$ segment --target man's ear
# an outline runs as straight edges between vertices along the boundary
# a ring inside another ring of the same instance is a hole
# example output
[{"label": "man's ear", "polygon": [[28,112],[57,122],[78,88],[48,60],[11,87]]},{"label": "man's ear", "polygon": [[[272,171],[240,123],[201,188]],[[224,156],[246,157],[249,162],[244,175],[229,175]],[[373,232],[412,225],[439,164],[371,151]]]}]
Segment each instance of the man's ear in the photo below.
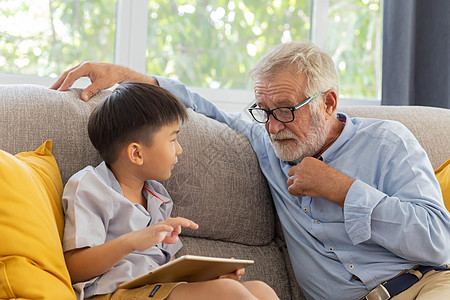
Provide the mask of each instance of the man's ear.
[{"label": "man's ear", "polygon": [[325,105],[325,111],[328,116],[333,116],[337,108],[337,96],[336,92],[332,89],[329,90],[325,92],[323,97]]},{"label": "man's ear", "polygon": [[144,159],[142,151],[142,147],[139,143],[133,142],[128,145],[126,149],[126,153],[129,160],[134,164],[138,165],[142,165],[144,161]]}]

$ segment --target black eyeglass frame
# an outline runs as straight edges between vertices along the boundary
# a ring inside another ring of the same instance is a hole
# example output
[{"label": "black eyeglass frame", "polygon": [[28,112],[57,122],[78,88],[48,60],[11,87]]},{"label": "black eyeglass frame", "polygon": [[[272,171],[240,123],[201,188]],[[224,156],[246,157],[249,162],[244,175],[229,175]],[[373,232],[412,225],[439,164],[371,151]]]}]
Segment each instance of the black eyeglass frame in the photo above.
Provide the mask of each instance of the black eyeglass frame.
[{"label": "black eyeglass frame", "polygon": [[[249,112],[255,121],[259,123],[263,123],[263,124],[268,122],[271,114],[278,121],[282,123],[289,123],[295,120],[295,111],[300,108],[304,106],[313,100],[320,95],[322,95],[325,93],[317,93],[301,102],[295,106],[293,107],[279,107],[272,109],[268,110],[261,108],[257,107],[257,104],[255,103],[249,108],[248,109]],[[291,111],[292,115],[292,120],[288,121],[283,121],[279,119],[278,118],[275,111],[279,109],[288,109]],[[253,114],[253,110],[264,111],[266,114],[266,119],[265,121],[261,121],[257,120]]]}]

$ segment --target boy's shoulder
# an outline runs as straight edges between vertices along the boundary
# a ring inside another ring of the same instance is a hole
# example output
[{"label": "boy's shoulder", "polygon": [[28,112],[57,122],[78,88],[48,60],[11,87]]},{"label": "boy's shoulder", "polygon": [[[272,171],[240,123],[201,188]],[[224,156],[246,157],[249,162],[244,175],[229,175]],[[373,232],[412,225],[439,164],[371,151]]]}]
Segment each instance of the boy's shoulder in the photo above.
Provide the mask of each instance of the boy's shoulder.
[{"label": "boy's shoulder", "polygon": [[95,211],[102,214],[109,214],[114,212],[114,201],[110,201],[114,196],[111,189],[98,173],[96,168],[92,166],[87,166],[73,175],[68,181],[64,187],[62,202],[64,211],[71,207],[84,207],[84,209]]},{"label": "boy's shoulder", "polygon": [[71,176],[67,182],[65,187],[66,189],[68,185],[73,184],[78,184],[85,181],[99,180],[101,179],[98,173],[97,168],[99,167],[94,167],[89,165],[80,170]]},{"label": "boy's shoulder", "polygon": [[96,167],[89,165],[77,172],[69,178],[68,182],[73,181],[78,181],[89,178],[91,180],[93,176],[94,177],[105,182],[106,185],[112,175],[113,178],[114,176],[112,173],[106,165],[104,161],[97,166]]},{"label": "boy's shoulder", "polygon": [[88,192],[94,195],[101,195],[109,193],[110,184],[108,184],[108,173],[103,169],[102,164],[96,167],[91,166],[87,166],[70,177],[65,186],[64,187],[64,195],[66,196],[73,195],[85,192]]},{"label": "boy's shoulder", "polygon": [[95,173],[95,169],[94,167],[89,165],[80,170],[74,174],[69,178],[69,181],[78,180],[79,180],[85,176],[86,174]]}]

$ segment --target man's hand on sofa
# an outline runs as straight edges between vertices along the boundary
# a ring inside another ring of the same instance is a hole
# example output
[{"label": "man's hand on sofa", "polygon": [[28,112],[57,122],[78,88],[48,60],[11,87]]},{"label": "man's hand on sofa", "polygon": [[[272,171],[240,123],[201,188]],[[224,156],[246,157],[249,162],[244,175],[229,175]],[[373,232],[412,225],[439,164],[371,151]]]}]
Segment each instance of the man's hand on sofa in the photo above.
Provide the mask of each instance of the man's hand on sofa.
[{"label": "man's hand on sofa", "polygon": [[98,92],[111,87],[118,83],[125,81],[134,81],[147,83],[155,85],[158,85],[157,81],[153,77],[149,77],[134,71],[126,67],[118,65],[104,63],[90,62],[84,62],[64,72],[50,88],[59,91],[65,91],[73,85],[75,81],[82,77],[89,77],[91,84],[82,92],[81,96],[82,100],[87,101]]}]

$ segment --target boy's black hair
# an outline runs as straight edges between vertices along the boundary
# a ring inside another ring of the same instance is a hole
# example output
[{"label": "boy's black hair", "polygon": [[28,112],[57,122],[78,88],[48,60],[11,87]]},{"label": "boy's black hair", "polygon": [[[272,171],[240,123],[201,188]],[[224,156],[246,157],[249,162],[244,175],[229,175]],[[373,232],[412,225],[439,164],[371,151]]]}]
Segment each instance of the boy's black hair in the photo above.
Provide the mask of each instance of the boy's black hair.
[{"label": "boy's black hair", "polygon": [[132,142],[144,143],[146,146],[150,146],[154,134],[164,126],[175,122],[184,121],[187,117],[186,108],[183,103],[168,91],[163,88],[145,83],[131,82],[126,82],[121,84],[94,109],[89,118],[88,125],[88,132],[90,140],[99,153],[102,159],[108,164],[115,162],[122,148]]}]

